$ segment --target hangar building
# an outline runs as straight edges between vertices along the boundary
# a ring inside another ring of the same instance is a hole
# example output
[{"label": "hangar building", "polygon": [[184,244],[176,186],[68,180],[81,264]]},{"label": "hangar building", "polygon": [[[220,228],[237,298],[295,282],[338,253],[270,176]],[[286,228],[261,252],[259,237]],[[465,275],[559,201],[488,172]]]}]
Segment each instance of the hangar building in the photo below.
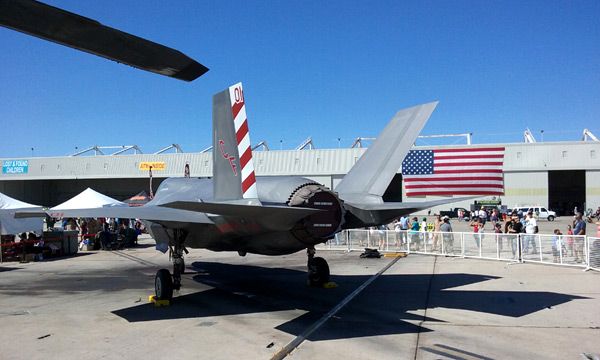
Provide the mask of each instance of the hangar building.
[{"label": "hangar building", "polygon": [[[72,197],[88,187],[117,199],[122,200],[149,188],[149,175],[143,164],[150,162],[158,163],[153,170],[153,186],[154,192],[164,178],[183,176],[185,164],[189,164],[192,177],[211,177],[212,154],[208,152],[187,153],[45,157],[38,157],[15,159],[2,159],[3,169],[0,179],[0,192],[26,202],[48,206],[54,206]],[[597,208],[600,204],[600,141],[574,141],[570,142],[518,143],[499,145],[505,147],[504,166],[505,195],[501,196],[502,203],[511,208],[518,205],[538,205],[548,207],[561,215],[569,214],[576,205],[580,209]],[[254,151],[255,170],[258,176],[298,175],[307,177],[331,187],[335,186],[364,152],[366,148],[342,148],[338,149],[323,149]],[[432,200],[436,197],[407,197],[403,189],[400,168],[383,198],[389,201],[415,201]],[[490,143],[477,145],[464,145],[415,147],[415,149],[434,149],[468,147],[490,147]],[[472,200],[444,206],[432,211],[445,210],[457,206],[467,207]]]}]

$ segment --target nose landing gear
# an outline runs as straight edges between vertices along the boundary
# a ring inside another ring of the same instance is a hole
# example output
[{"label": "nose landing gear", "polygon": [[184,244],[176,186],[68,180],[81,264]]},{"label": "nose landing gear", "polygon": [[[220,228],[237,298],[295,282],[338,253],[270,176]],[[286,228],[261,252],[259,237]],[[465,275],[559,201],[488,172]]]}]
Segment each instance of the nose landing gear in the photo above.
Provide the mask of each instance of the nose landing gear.
[{"label": "nose landing gear", "polygon": [[170,254],[173,264],[173,275],[166,269],[161,269],[157,271],[155,278],[155,291],[156,299],[161,300],[171,300],[173,296],[173,290],[180,290],[181,286],[181,276],[185,271],[185,264],[183,256],[184,252],[189,253],[183,245],[185,239],[187,235],[187,231],[180,229],[174,229],[174,234],[173,245],[170,249]]}]

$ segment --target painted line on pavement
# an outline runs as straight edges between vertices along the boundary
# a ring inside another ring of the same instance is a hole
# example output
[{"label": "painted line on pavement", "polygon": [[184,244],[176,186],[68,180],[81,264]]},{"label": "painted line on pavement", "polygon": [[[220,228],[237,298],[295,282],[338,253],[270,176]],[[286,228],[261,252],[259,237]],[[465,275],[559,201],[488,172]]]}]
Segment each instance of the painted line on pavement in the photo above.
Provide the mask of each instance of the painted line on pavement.
[{"label": "painted line on pavement", "polygon": [[400,257],[395,258],[376,274],[372,276],[345,298],[326,314],[310,326],[303,332],[272,356],[271,360],[281,360],[286,357],[314,332],[320,328],[328,320],[339,311],[359,294],[376,279],[402,258]]}]

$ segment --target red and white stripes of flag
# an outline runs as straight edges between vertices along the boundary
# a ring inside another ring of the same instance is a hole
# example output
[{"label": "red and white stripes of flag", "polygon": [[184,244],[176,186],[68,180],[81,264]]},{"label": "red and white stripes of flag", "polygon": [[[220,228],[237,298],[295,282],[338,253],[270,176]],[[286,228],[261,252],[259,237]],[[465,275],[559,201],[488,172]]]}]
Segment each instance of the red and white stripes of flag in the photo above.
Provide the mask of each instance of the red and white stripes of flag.
[{"label": "red and white stripes of flag", "polygon": [[257,192],[255,174],[252,158],[251,144],[249,135],[249,131],[245,105],[243,90],[241,82],[229,87],[230,98],[236,136],[241,169],[241,180],[242,194],[243,198],[258,198]]},{"label": "red and white stripes of flag", "polygon": [[[414,196],[437,195],[441,196],[462,195],[504,195],[503,169],[504,147],[458,147],[456,148],[429,150],[411,150],[407,156],[410,161],[404,161],[403,166],[403,180],[407,196]],[[428,153],[429,156],[418,157],[418,154]],[[405,164],[408,171],[404,170]]]}]

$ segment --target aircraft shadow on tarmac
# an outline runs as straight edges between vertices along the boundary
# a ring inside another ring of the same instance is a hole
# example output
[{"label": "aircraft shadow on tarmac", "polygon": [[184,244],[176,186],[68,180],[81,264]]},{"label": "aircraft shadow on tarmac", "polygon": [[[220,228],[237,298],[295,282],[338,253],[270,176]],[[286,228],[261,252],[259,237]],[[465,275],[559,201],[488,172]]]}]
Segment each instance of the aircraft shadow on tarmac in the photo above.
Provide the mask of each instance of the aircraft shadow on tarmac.
[{"label": "aircraft shadow on tarmac", "polygon": [[8,267],[0,266],[0,272],[4,272],[9,271],[18,270],[22,268],[14,267]]},{"label": "aircraft shadow on tarmac", "polygon": [[94,254],[90,252],[77,252],[77,253],[66,256],[53,257],[49,258],[46,258],[42,261],[47,262],[62,261],[74,259],[76,258],[88,256]]},{"label": "aircraft shadow on tarmac", "polygon": [[[395,275],[382,275],[325,324],[322,328],[312,334],[308,339],[313,341],[404,333],[426,332],[431,330],[409,322],[439,321],[411,312],[436,307],[466,310],[511,317],[519,317],[584,297],[550,292],[446,290],[455,287],[496,279],[497,277],[473,274],[456,273],[431,275],[417,274]],[[371,276],[366,275],[354,276],[339,275],[331,277],[339,286],[333,289],[317,289],[304,286],[306,274],[302,271],[287,269],[205,262],[197,262],[192,265],[200,272],[192,278],[198,282],[214,287],[213,289],[176,297],[172,306],[156,310],[152,304],[144,304],[112,312],[130,322],[186,318],[198,318],[271,312],[298,309],[308,311],[303,315],[280,325],[276,329],[295,335],[299,335]]]}]

